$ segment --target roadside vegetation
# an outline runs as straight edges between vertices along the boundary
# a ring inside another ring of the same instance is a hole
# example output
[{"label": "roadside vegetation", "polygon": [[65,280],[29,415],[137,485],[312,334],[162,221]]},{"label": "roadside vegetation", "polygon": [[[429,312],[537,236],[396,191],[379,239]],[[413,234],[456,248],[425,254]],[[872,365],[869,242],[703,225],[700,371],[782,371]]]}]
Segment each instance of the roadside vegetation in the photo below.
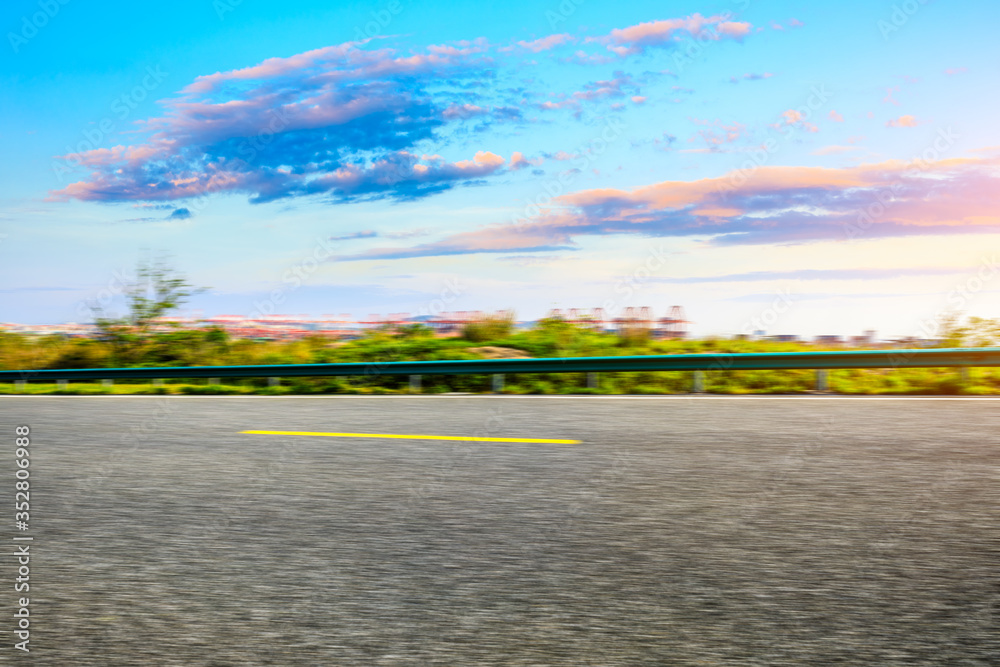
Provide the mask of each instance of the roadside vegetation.
[{"label": "roadside vegetation", "polygon": [[[0,366],[4,369],[41,369],[190,366],[356,362],[371,364],[366,375],[330,378],[283,378],[279,386],[269,386],[267,378],[222,379],[220,384],[209,384],[207,380],[131,381],[71,383],[66,386],[28,382],[19,390],[24,393],[69,394],[143,393],[228,394],[384,394],[409,393],[409,378],[379,375],[379,363],[409,360],[447,360],[516,357],[555,357],[709,353],[783,352],[837,349],[809,344],[719,339],[689,340],[652,340],[633,331],[627,336],[590,330],[557,320],[544,320],[531,330],[515,331],[511,322],[473,323],[457,338],[436,338],[426,326],[413,325],[397,330],[375,330],[353,341],[334,341],[318,336],[288,342],[233,340],[220,328],[158,332],[119,328],[114,337],[92,340],[0,334]],[[829,370],[829,391],[847,394],[1000,394],[1000,369],[971,369],[964,380],[957,369]],[[504,394],[665,394],[690,392],[692,385],[692,372],[609,372],[596,375],[596,387],[588,387],[586,373],[531,373],[506,375]],[[813,392],[816,374],[810,370],[716,371],[705,372],[704,391],[722,394],[789,394]],[[981,346],[997,344],[998,322],[974,319],[962,325],[952,320],[942,346]],[[426,376],[422,377],[422,393],[491,391],[490,375]],[[0,385],[0,393],[14,393],[19,389],[10,383]]]},{"label": "roadside vegetation", "polygon": [[[371,330],[355,341],[335,341],[318,335],[293,341],[234,340],[221,328],[186,329],[162,326],[163,318],[201,290],[189,284],[162,258],[139,262],[135,281],[123,289],[128,311],[124,316],[110,317],[99,303],[90,306],[99,334],[93,339],[67,339],[53,336],[33,337],[0,331],[0,370],[298,364],[351,362],[368,364],[364,375],[327,378],[286,378],[272,387],[267,378],[221,379],[219,385],[202,380],[83,382],[61,385],[27,381],[22,386],[0,383],[0,393],[65,394],[387,394],[410,393],[409,377],[380,375],[380,363],[413,360],[451,360],[522,357],[571,357],[711,353],[785,352],[840,349],[809,344],[727,339],[653,340],[647,330],[634,328],[617,333],[600,332],[557,319],[545,319],[529,330],[516,330],[512,312],[468,323],[457,338],[437,338],[429,327],[415,323],[394,329]],[[829,370],[828,390],[845,394],[1000,394],[1000,369],[970,369],[964,377],[957,368]],[[611,372],[596,374],[590,384],[586,373],[527,373],[506,375],[504,394],[674,394],[692,391],[693,372]],[[813,370],[775,370],[741,371],[716,370],[704,372],[704,392],[723,394],[790,394],[814,392],[816,375]],[[1000,321],[973,317],[964,322],[954,314],[942,322],[941,347],[980,347],[1000,345]],[[489,392],[492,388],[490,375],[423,376],[421,393]]]}]

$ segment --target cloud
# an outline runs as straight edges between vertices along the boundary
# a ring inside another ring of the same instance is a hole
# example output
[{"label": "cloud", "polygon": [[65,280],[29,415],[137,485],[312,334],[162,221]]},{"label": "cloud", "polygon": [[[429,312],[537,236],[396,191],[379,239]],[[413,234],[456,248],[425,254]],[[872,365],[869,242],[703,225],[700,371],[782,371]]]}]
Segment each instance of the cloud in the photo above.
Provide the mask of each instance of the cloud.
[{"label": "cloud", "polygon": [[890,103],[898,106],[899,102],[893,97],[893,94],[900,91],[902,89],[898,86],[894,86],[892,87],[886,88],[886,96],[882,100],[883,103]]},{"label": "cloud", "polygon": [[944,73],[949,76],[969,72],[968,68],[963,66],[964,67],[949,68],[944,70]]},{"label": "cloud", "polygon": [[615,71],[613,79],[590,82],[584,85],[584,90],[573,93],[572,97],[577,100],[593,101],[609,97],[623,97],[627,94],[624,89],[630,89],[638,92],[639,87],[630,76],[621,71]]},{"label": "cloud", "polygon": [[148,217],[134,218],[121,220],[121,222],[156,222],[185,220],[190,219],[193,215],[188,208],[175,208],[170,205],[137,205],[132,207],[146,208],[154,210],[173,209],[171,213],[165,217],[161,218],[153,217]]},{"label": "cloud", "polygon": [[886,127],[916,127],[919,123],[913,115],[904,115],[896,119],[892,119],[886,122]]},{"label": "cloud", "polygon": [[811,155],[822,156],[836,154],[861,150],[860,147],[854,146],[850,146],[831,145],[822,147],[812,152]]},{"label": "cloud", "polygon": [[761,166],[750,173],[735,171],[721,177],[687,181],[666,181],[630,190],[606,188],[579,191],[556,198],[554,205],[535,218],[514,224],[498,224],[450,236],[437,242],[406,248],[377,249],[341,259],[381,259],[490,252],[519,252],[577,248],[575,238],[619,234],[658,237],[693,236],[707,237],[714,245],[795,243],[866,238],[1000,232],[1000,156],[989,158],[958,158],[933,162],[895,160],[846,168]]},{"label": "cloud", "polygon": [[835,110],[831,110],[829,114],[830,119],[835,122],[843,122],[844,120],[843,116]]},{"label": "cloud", "polygon": [[245,193],[255,203],[303,195],[329,195],[335,202],[356,197],[410,199],[468,183],[498,171],[503,159],[481,151],[471,160],[449,162],[417,156],[417,143],[445,142],[444,129],[479,115],[502,121],[518,121],[521,112],[513,107],[472,103],[467,88],[480,85],[493,61],[482,55],[489,45],[483,39],[427,47],[426,52],[405,56],[388,49],[365,51],[355,42],[318,49],[286,58],[271,58],[251,67],[198,77],[176,97],[162,102],[166,113],[139,123],[148,136],[143,144],[94,149],[60,157],[90,171],[88,177],[52,194],[52,198],[97,201],[170,201],[219,192]]},{"label": "cloud", "polygon": [[442,113],[442,117],[449,120],[458,118],[465,119],[486,114],[488,110],[480,106],[469,104],[456,104],[448,107]]},{"label": "cloud", "polygon": [[846,269],[806,269],[787,271],[762,271],[711,276],[667,277],[651,278],[649,282],[664,283],[679,283],[683,284],[725,282],[751,282],[777,280],[873,280],[917,276],[952,275],[967,272],[969,268],[910,267],[908,268],[868,268]]},{"label": "cloud", "polygon": [[773,73],[767,72],[762,73],[746,73],[740,77],[734,76],[729,79],[729,83],[737,84],[741,80],[754,81],[767,79],[773,77]]},{"label": "cloud", "polygon": [[704,130],[700,130],[687,141],[692,142],[699,138],[706,144],[708,150],[715,151],[720,149],[726,144],[733,143],[743,136],[746,129],[745,125],[735,122],[727,125],[718,120],[711,121],[694,118],[689,119],[696,124],[706,126]]},{"label": "cloud", "polygon": [[329,237],[328,240],[335,241],[344,241],[368,238],[373,238],[378,236],[378,233],[373,230],[367,230],[340,236]]},{"label": "cloud", "polygon": [[516,151],[512,154],[509,165],[509,168],[514,171],[529,167],[530,166],[536,166],[542,164],[543,160],[542,158],[530,159],[525,158],[521,152]]},{"label": "cloud", "polygon": [[673,48],[683,37],[702,41],[719,41],[725,39],[740,41],[749,33],[752,27],[750,23],[729,21],[727,15],[717,15],[705,17],[697,13],[687,17],[647,22],[620,29],[614,29],[605,37],[595,40],[606,43],[608,50],[621,57],[639,53],[645,53],[648,48]]},{"label": "cloud", "polygon": [[517,46],[533,53],[537,53],[570,43],[574,41],[571,35],[564,33],[559,34],[554,34],[532,41],[517,41]]},{"label": "cloud", "polygon": [[818,132],[818,127],[814,124],[805,121],[805,116],[799,111],[795,109],[789,109],[781,114],[785,126],[798,127],[812,133]]}]

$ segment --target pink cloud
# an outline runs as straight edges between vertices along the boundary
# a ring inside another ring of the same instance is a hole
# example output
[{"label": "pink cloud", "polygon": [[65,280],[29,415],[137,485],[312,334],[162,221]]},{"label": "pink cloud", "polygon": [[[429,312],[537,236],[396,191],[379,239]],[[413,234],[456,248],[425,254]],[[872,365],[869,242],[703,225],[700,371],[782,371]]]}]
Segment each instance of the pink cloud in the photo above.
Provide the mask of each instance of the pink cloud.
[{"label": "pink cloud", "polygon": [[[814,124],[805,121],[805,117],[800,111],[793,109],[788,109],[780,115],[784,120],[785,126],[798,127],[812,133],[818,132],[818,127]],[[775,126],[780,128],[780,124]]]},{"label": "pink cloud", "polygon": [[687,17],[648,22],[614,30],[607,36],[598,40],[607,43],[607,48],[617,55],[622,56],[643,52],[650,47],[661,47],[673,45],[683,36],[704,40],[718,41],[722,39],[732,39],[740,42],[752,29],[751,23],[729,21],[728,16],[720,15],[705,17],[697,13]]},{"label": "pink cloud", "polygon": [[445,109],[442,113],[442,117],[450,120],[458,118],[465,119],[475,116],[486,114],[488,111],[482,107],[470,104],[462,104],[460,105],[453,105]]},{"label": "pink cloud", "polygon": [[949,68],[944,70],[944,73],[949,76],[969,72],[968,68],[963,66],[964,67]]},{"label": "pink cloud", "polygon": [[901,117],[887,121],[886,126],[889,127],[916,127],[918,123],[917,119],[912,115],[903,115]]},{"label": "pink cloud", "polygon": [[565,33],[554,34],[532,41],[517,41],[517,46],[534,53],[545,51],[574,41],[572,36]]},{"label": "pink cloud", "polygon": [[529,159],[525,158],[521,152],[515,151],[512,155],[510,160],[509,167],[512,170],[516,171],[531,166],[535,166],[539,165],[543,162],[542,158]]},{"label": "pink cloud", "polygon": [[816,150],[811,153],[812,155],[821,156],[831,155],[857,151],[861,149],[856,146],[849,146],[829,145]]},{"label": "pink cloud", "polygon": [[[746,243],[778,243],[849,239],[861,233],[870,238],[926,234],[995,233],[1000,230],[1000,156],[989,158],[957,158],[933,162],[893,160],[841,169],[765,166],[694,181],[666,181],[629,190],[609,188],[585,190],[557,197],[554,206],[533,219],[456,234],[439,242],[411,248],[376,250],[343,259],[410,257],[443,254],[539,250],[573,246],[575,237],[611,234],[634,234],[649,237],[708,236],[717,244]],[[809,202],[809,211],[801,210],[802,202]]]},{"label": "pink cloud", "polygon": [[835,110],[831,110],[829,114],[829,118],[835,122],[843,122],[844,120],[843,116]]},{"label": "pink cloud", "polygon": [[632,95],[631,100],[634,104],[640,105],[646,102],[647,98],[643,96],[633,96]]},{"label": "pink cloud", "polygon": [[[198,77],[177,96],[162,102],[166,113],[137,123],[148,138],[136,145],[92,148],[60,157],[91,172],[87,178],[52,194],[56,198],[76,198],[100,201],[143,200],[159,201],[225,191],[247,193],[253,202],[332,191],[331,184],[359,184],[360,191],[375,197],[380,183],[384,185],[384,196],[410,197],[451,187],[446,182],[479,177],[499,170],[503,158],[482,151],[474,158],[453,163],[418,158],[410,152],[417,141],[434,139],[444,124],[487,114],[495,119],[517,120],[522,112],[516,107],[491,107],[471,102],[469,92],[428,93],[427,87],[446,77],[453,81],[477,80],[491,61],[481,56],[490,48],[485,38],[427,47],[425,52],[400,57],[391,49],[365,51],[355,42],[317,49],[285,58],[270,58],[254,66]],[[337,194],[348,193],[347,187],[334,186]]]},{"label": "pink cloud", "polygon": [[707,129],[700,130],[687,141],[692,142],[699,138],[706,144],[707,148],[703,149],[689,149],[681,152],[705,152],[718,151],[726,144],[735,142],[745,134],[746,126],[737,122],[726,124],[718,119],[711,121],[694,118],[689,119],[696,124],[703,126]]}]

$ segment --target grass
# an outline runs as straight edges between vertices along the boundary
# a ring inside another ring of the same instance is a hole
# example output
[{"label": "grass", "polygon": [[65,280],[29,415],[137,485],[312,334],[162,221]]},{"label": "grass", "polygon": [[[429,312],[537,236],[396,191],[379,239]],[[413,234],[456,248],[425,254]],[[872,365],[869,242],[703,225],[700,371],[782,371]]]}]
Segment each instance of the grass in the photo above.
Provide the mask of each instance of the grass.
[{"label": "grass", "polygon": [[[402,395],[411,393],[407,377],[375,376],[362,378],[286,378],[280,386],[268,386],[265,379],[238,379],[217,384],[189,381],[170,381],[158,386],[151,383],[118,383],[108,386],[98,382],[68,383],[64,388],[54,383],[26,383],[20,390],[12,383],[0,383],[0,394],[49,395],[302,395],[329,394],[358,395]],[[850,395],[1000,395],[1000,369],[970,369],[967,382],[963,382],[957,369],[864,369],[832,370],[828,372],[828,386],[831,393]],[[690,393],[693,374],[689,371],[668,372],[620,372],[598,373],[598,387],[588,389],[584,373],[543,373],[507,375],[502,393],[518,395],[594,395],[657,395]],[[706,371],[704,385],[706,393],[725,395],[789,395],[814,393],[815,373],[808,370],[756,370],[752,371]],[[424,376],[422,394],[437,394],[449,392],[491,393],[490,376]]]}]

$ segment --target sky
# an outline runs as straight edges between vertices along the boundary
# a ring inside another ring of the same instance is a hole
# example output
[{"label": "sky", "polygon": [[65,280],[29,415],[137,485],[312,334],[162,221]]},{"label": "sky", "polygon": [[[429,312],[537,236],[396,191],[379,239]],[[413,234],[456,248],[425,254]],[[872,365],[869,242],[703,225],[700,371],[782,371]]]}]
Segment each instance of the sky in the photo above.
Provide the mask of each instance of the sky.
[{"label": "sky", "polygon": [[139,260],[163,256],[194,285],[207,288],[184,308],[187,315],[432,315],[455,311],[514,309],[522,321],[544,316],[551,308],[601,308],[611,317],[631,306],[649,306],[658,317],[680,304],[698,337],[749,332],[933,337],[949,313],[1000,318],[1000,126],[997,122],[1000,5],[986,0],[633,2],[582,0],[468,3],[397,0],[275,3],[262,0],[177,0],[161,3],[8,0],[0,11],[0,259],[0,321],[28,323],[87,322],[94,304],[114,313]]}]

